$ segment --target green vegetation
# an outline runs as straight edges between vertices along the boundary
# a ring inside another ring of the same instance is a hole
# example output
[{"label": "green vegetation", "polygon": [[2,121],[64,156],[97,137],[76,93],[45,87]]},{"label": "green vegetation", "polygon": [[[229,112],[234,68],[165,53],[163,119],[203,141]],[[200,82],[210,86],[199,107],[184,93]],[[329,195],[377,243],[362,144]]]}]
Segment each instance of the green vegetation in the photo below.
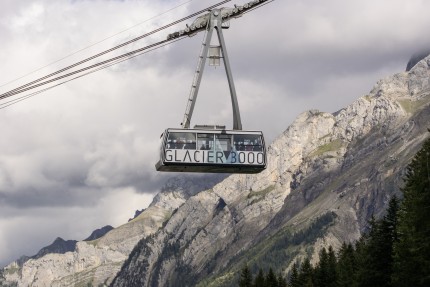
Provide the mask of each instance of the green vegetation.
[{"label": "green vegetation", "polygon": [[19,267],[13,266],[11,267],[10,267],[6,269],[4,269],[6,274],[11,274],[18,273],[19,271]]},{"label": "green vegetation", "polygon": [[343,146],[343,142],[341,139],[337,139],[333,141],[324,145],[320,146],[311,153],[310,156],[313,157],[322,155],[325,153],[332,151],[337,151]]},{"label": "green vegetation", "polygon": [[261,268],[254,280],[249,270],[248,266],[246,266],[242,269],[238,287],[287,287],[287,283],[285,278],[280,274],[276,276],[272,268],[270,268],[266,275],[263,271]]},{"label": "green vegetation", "polygon": [[422,107],[427,104],[430,100],[428,96],[424,98],[416,101],[406,100],[400,100],[398,101],[401,106],[403,109],[405,111],[410,114],[412,114],[419,110]]},{"label": "green vegetation", "polygon": [[269,239],[262,242],[249,250],[245,250],[243,253],[232,259],[232,266],[226,272],[215,278],[207,278],[196,286],[234,286],[239,280],[242,266],[246,265],[251,274],[256,274],[262,266],[272,269],[275,274],[279,274],[288,266],[295,256],[308,246],[323,236],[328,228],[335,221],[336,214],[332,212],[328,212],[312,222],[305,228],[294,233],[291,232],[291,226],[280,231]]},{"label": "green vegetation", "polygon": [[[404,198],[401,203],[395,196],[391,199],[385,216],[379,220],[371,219],[369,223],[370,229],[368,233],[363,235],[354,245],[344,243],[336,255],[331,245],[327,251],[324,247],[320,252],[318,265],[312,266],[308,258],[303,261],[294,263],[288,277],[289,287],[397,287],[410,286],[419,287],[430,286],[430,244],[429,240],[430,232],[430,139],[428,139],[408,167],[405,179]],[[280,287],[274,283],[268,283],[268,274],[262,282],[261,268],[254,281],[254,285],[238,285],[243,286],[263,287],[272,286]],[[257,272],[244,271],[248,264],[242,270],[241,282],[249,281]]]},{"label": "green vegetation", "polygon": [[393,280],[394,286],[421,286],[430,286],[430,243],[429,239],[430,235],[430,139],[428,139],[422,148],[416,155],[407,169],[406,178],[406,183],[403,189],[404,199],[401,205],[398,218],[398,239],[395,244],[394,249],[394,267]]},{"label": "green vegetation", "polygon": [[89,241],[86,241],[86,243],[95,247],[96,247],[98,243],[100,240],[100,238],[97,239]]},{"label": "green vegetation", "polygon": [[257,202],[263,200],[266,195],[275,189],[275,186],[273,185],[270,186],[260,191],[250,192],[247,197],[249,199],[253,198],[250,204],[253,204]]},{"label": "green vegetation", "polygon": [[362,97],[369,102],[371,102],[372,99],[370,95],[365,95],[367,96]]}]

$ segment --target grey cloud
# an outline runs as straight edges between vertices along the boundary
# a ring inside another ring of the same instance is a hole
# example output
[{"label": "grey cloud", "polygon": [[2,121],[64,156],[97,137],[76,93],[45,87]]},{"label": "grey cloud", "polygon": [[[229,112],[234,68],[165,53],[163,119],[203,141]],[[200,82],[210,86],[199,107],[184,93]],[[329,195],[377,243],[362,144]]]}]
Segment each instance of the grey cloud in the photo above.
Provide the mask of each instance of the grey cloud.
[{"label": "grey cloud", "polygon": [[[50,243],[58,235],[68,239],[78,239],[88,235],[93,229],[112,222],[105,220],[118,220],[116,214],[129,218],[135,210],[111,210],[117,196],[126,201],[155,193],[172,174],[160,174],[155,171],[160,133],[167,127],[178,127],[183,115],[203,35],[199,34],[62,86],[0,112],[0,228],[6,235],[4,245],[0,234],[0,248],[11,250],[13,239],[27,233],[21,230],[42,223],[44,228],[33,231],[38,238],[30,251]],[[411,54],[430,45],[426,32],[430,29],[429,3],[421,1],[307,1],[303,2],[278,0],[232,21],[230,29],[224,31],[238,94],[244,126],[251,129],[262,129],[269,142],[285,129],[297,114],[312,108],[333,112],[368,92],[378,79],[403,70]],[[0,48],[0,78],[8,80],[64,56],[178,4],[178,1],[74,1],[71,6],[67,1],[5,1],[0,12],[0,38],[6,40]],[[223,67],[214,69],[207,66],[192,123],[224,123],[231,126],[231,106]],[[50,67],[55,70],[198,10],[216,2],[195,0],[180,9],[99,44]],[[43,17],[33,19],[37,25],[13,26],[13,20],[23,16],[35,2],[43,6]],[[22,238],[6,258],[15,258],[24,253],[31,254],[25,246],[28,242]],[[151,38],[136,42],[128,51],[165,37],[163,32]],[[21,81],[46,74],[48,68]],[[171,30],[184,29],[185,23],[176,26]],[[225,5],[241,4],[247,1],[234,1]],[[84,225],[82,218],[87,218],[91,225]],[[146,201],[142,199],[139,208],[145,207]],[[50,217],[58,218],[58,225]],[[0,264],[6,260],[1,254]],[[86,231],[80,238],[79,231]]]}]

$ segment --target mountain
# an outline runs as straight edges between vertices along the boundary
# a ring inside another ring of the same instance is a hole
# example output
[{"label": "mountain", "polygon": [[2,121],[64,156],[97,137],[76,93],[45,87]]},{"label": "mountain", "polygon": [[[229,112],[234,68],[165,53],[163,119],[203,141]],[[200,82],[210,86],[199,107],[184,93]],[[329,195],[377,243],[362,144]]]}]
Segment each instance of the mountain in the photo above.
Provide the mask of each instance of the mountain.
[{"label": "mountain", "polygon": [[98,240],[77,242],[75,251],[62,254],[48,254],[36,260],[30,259],[21,267],[13,263],[2,269],[4,287],[15,283],[19,286],[80,286],[91,285],[132,286],[236,286],[238,271],[247,263],[254,273],[258,267],[272,267],[274,271],[286,274],[294,260],[310,256],[313,262],[317,262],[319,250],[330,245],[338,248],[342,242],[355,241],[368,228],[367,221],[373,215],[380,218],[392,194],[399,194],[405,168],[428,134],[430,118],[430,56],[416,63],[409,71],[397,74],[379,81],[370,92],[347,107],[333,114],[313,110],[302,113],[268,148],[268,165],[265,171],[256,175],[234,175],[212,179],[182,175],[168,182],[147,209],[130,222],[112,230]]},{"label": "mountain", "polygon": [[[76,242],[74,250],[63,254],[49,252],[41,258],[25,258],[26,260],[17,260],[0,270],[0,286],[87,286],[87,282],[95,286],[110,282],[119,270],[133,248],[141,238],[147,237],[157,231],[171,214],[191,196],[211,187],[225,178],[223,174],[217,175],[191,176],[185,175],[169,179],[158,194],[154,198],[150,206],[131,221],[108,232],[100,238],[94,240]],[[94,233],[87,239],[91,239]]]},{"label": "mountain", "polygon": [[92,241],[97,239],[103,236],[113,229],[113,227],[109,225],[108,225],[98,229],[94,230],[89,237],[83,240],[84,241]]},{"label": "mountain", "polygon": [[54,253],[59,254],[63,254],[67,252],[74,251],[77,241],[75,240],[67,240],[67,241],[59,237],[57,237],[52,244],[48,246],[41,249],[36,255],[31,257],[32,259],[36,259],[41,258],[46,255]]},{"label": "mountain", "polygon": [[65,240],[60,237],[57,237],[52,244],[49,245],[39,250],[37,254],[29,257],[30,256],[23,256],[16,261],[16,262],[19,266],[21,266],[30,259],[38,259],[44,257],[45,255],[54,253],[59,254],[64,254],[67,252],[73,251],[75,250],[77,241],[75,240]]},{"label": "mountain", "polygon": [[141,240],[133,250],[111,286],[237,286],[236,274],[246,262],[255,271],[259,265],[285,274],[293,260],[310,256],[314,262],[318,260],[319,249],[331,245],[338,249],[342,242],[355,241],[367,227],[367,223],[372,215],[380,216],[392,195],[399,193],[405,167],[428,135],[427,129],[430,121],[430,57],[426,57],[410,70],[379,81],[368,95],[362,97],[347,107],[333,114],[313,110],[301,114],[285,132],[271,144],[268,150],[268,168],[258,175],[232,175],[211,189],[192,196],[177,210],[161,229],[154,234]]},{"label": "mountain", "polygon": [[430,55],[430,49],[426,49],[428,50],[423,50],[414,54],[410,59],[407,64],[406,69],[407,72],[411,70],[415,65],[429,55]]}]

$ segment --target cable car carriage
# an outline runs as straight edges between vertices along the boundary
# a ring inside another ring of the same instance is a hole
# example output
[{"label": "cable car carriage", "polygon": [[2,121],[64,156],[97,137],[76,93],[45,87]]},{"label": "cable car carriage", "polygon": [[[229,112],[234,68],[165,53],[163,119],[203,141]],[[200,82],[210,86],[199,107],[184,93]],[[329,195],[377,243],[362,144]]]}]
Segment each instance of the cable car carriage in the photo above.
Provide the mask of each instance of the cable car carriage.
[{"label": "cable car carriage", "polygon": [[[156,171],[183,172],[233,173],[258,173],[266,169],[266,151],[263,133],[259,131],[243,131],[235,89],[224,40],[221,28],[229,27],[223,21],[223,9],[215,9],[210,12],[207,21],[207,32],[203,44],[184,117],[182,124],[183,128],[170,128],[165,130],[161,137],[160,159],[156,165]],[[189,128],[206,59],[210,59],[210,65],[218,65],[220,58],[223,58],[230,90],[233,110],[233,130],[226,130],[225,126],[213,126],[205,125],[195,126],[193,130]],[[217,32],[220,46],[209,46],[214,28]],[[209,48],[211,49],[208,57]]]},{"label": "cable car carriage", "polygon": [[265,169],[266,165],[266,160],[264,138],[262,132],[258,131],[243,131],[235,130],[215,129],[205,126],[200,127],[196,125],[195,129],[166,129],[162,136],[162,141],[160,153],[160,160],[155,167],[159,171],[196,172],[227,173],[258,173]]}]

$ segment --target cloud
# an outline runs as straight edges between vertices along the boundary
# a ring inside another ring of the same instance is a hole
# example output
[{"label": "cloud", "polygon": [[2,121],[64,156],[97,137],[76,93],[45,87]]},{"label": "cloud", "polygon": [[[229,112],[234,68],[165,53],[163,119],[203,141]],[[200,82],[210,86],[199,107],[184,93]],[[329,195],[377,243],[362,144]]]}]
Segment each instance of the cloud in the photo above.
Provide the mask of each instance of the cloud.
[{"label": "cloud", "polygon": [[[154,168],[158,155],[159,136],[166,127],[179,127],[190,90],[203,35],[200,34],[66,84],[0,111],[0,266],[23,254],[32,255],[59,236],[69,239],[82,239],[95,229],[107,224],[117,225],[131,217],[136,209],[142,209],[172,174],[159,174]],[[311,109],[333,112],[347,105],[368,92],[378,79],[403,70],[409,58],[414,52],[430,47],[430,40],[425,33],[430,29],[430,2],[415,0],[340,1],[282,1],[278,0],[230,22],[232,27],[224,32],[236,87],[244,128],[263,130],[269,142],[282,132],[300,112]],[[0,92],[3,92],[200,10],[219,1],[193,1],[159,17],[152,17],[188,1],[97,1],[3,0],[0,15],[0,63]],[[232,127],[231,103],[223,66],[216,68],[206,66],[192,124],[218,123]],[[115,52],[110,57],[162,39],[169,33],[184,28],[188,21]],[[5,86],[7,82],[67,55],[72,56]],[[72,53],[107,38],[108,39],[76,54]],[[113,37],[108,37],[136,24],[134,28]],[[247,1],[233,1],[224,6],[243,3]]]},{"label": "cloud", "polygon": [[50,244],[57,237],[61,237],[64,239],[82,240],[90,235],[91,231],[104,225],[109,224],[116,227],[126,222],[134,214],[134,210],[140,209],[147,206],[152,199],[152,195],[138,193],[131,188],[119,189],[104,190],[105,195],[98,200],[93,200],[93,204],[70,207],[33,207],[19,208],[8,206],[0,208],[0,225],[2,228],[0,235],[0,246],[1,254],[0,267],[8,263],[22,255],[30,256],[36,254],[39,249]]}]

